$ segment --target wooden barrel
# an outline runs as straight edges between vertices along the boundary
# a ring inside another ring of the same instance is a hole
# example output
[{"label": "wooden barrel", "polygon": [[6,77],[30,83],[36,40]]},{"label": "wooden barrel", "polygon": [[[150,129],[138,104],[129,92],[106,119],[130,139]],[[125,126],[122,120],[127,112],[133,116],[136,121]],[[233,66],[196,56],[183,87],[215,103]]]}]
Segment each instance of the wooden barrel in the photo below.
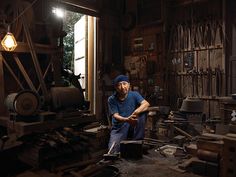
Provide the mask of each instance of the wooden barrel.
[{"label": "wooden barrel", "polygon": [[197,157],[202,160],[213,162],[219,162],[219,157],[220,159],[219,153],[214,152],[202,149],[198,149],[197,153]]},{"label": "wooden barrel", "polygon": [[83,94],[78,88],[64,87],[52,87],[51,90],[51,95],[52,103],[54,110],[68,109],[71,108],[82,108],[84,104],[84,99]]},{"label": "wooden barrel", "polygon": [[5,100],[5,104],[10,112],[16,113],[19,115],[24,116],[28,116],[36,114],[39,110],[40,106],[40,99],[37,93],[34,92],[29,90],[27,90],[17,93],[13,93],[8,95]]}]

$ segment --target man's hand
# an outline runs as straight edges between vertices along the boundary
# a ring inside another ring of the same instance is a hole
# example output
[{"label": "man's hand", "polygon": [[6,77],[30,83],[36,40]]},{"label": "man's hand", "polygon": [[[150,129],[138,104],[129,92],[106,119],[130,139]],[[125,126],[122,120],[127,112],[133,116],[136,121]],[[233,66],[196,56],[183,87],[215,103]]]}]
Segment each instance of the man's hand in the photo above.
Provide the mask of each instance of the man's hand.
[{"label": "man's hand", "polygon": [[135,113],[132,114],[128,117],[123,117],[118,114],[118,113],[114,113],[116,114],[113,114],[113,117],[117,120],[121,122],[127,122],[131,125],[134,126],[138,123],[137,122],[138,115],[134,114]]},{"label": "man's hand", "polygon": [[132,126],[135,126],[137,123],[137,115],[133,114],[131,115],[127,118],[127,122]]},{"label": "man's hand", "polygon": [[138,116],[140,112],[137,110],[135,110],[132,115],[135,115],[137,119],[137,115]]}]

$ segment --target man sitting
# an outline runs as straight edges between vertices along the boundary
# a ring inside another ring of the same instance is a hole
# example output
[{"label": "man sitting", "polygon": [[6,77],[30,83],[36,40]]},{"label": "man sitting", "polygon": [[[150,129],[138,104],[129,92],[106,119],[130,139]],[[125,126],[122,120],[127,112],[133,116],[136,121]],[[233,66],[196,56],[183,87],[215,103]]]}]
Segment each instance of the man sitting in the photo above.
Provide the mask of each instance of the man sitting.
[{"label": "man sitting", "polygon": [[124,75],[118,75],[114,80],[115,93],[108,98],[108,102],[109,112],[110,116],[112,116],[112,126],[109,143],[108,145],[109,149],[114,145],[112,152],[120,152],[120,141],[128,139],[136,140],[140,140],[144,139],[146,114],[144,113],[150,105],[138,92],[134,91],[130,91],[130,87],[129,78]]}]

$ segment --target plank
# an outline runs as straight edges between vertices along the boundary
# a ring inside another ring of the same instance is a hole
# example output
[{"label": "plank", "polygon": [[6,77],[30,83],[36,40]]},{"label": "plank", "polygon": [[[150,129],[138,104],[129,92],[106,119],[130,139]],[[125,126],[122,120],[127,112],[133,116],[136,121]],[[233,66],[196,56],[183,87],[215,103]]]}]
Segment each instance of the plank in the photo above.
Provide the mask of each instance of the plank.
[{"label": "plank", "polygon": [[48,95],[48,94],[45,82],[44,81],[42,72],[35,49],[33,42],[31,38],[29,29],[28,25],[25,20],[25,19],[24,15],[21,19],[22,19],[23,25],[24,30],[26,37],[30,50],[30,51],[34,65],[38,79],[41,86],[42,91],[43,95],[47,101]]},{"label": "plank", "polygon": [[19,68],[27,83],[32,91],[37,92],[37,91],[34,85],[26,71],[24,67],[20,61],[20,60],[16,54],[14,54],[14,58]]},{"label": "plank", "polygon": [[5,89],[4,77],[3,66],[3,57],[1,52],[0,55],[0,106],[1,104],[0,109],[0,113],[3,113],[4,111],[4,107],[1,105],[4,105]]}]

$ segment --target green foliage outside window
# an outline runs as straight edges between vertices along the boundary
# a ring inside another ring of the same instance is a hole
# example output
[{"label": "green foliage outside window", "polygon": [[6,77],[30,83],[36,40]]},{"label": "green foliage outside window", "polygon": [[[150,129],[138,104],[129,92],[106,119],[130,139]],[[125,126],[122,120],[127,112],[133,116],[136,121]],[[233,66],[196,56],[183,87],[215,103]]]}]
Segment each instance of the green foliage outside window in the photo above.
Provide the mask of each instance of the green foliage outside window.
[{"label": "green foliage outside window", "polygon": [[79,21],[83,14],[76,13],[71,11],[66,11],[65,18],[64,16],[63,23],[63,28],[64,30],[67,34],[64,38],[63,42],[64,46],[63,66],[63,68],[65,68],[69,69],[73,71],[74,59],[74,24],[78,21]]}]

